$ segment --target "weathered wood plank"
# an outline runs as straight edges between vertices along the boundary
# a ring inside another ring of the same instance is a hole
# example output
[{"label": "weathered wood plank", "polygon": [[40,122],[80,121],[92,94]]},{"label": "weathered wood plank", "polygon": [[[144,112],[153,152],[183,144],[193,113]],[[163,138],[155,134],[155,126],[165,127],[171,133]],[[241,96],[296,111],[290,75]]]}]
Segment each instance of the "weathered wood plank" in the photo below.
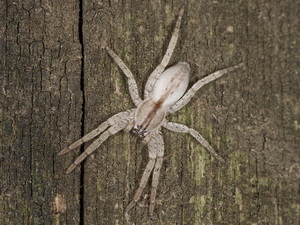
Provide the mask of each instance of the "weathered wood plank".
[{"label": "weathered wood plank", "polygon": [[[178,45],[170,62],[187,61],[192,67],[191,85],[210,72],[245,61],[247,70],[237,71],[203,88],[189,105],[169,118],[173,121],[181,122],[198,130],[228,162],[223,166],[215,160],[190,136],[165,131],[166,158],[161,173],[155,217],[148,217],[149,186],[145,190],[140,204],[125,217],[124,210],[134,194],[148,159],[147,148],[132,135],[121,133],[109,138],[84,164],[68,176],[63,173],[79,153],[78,149],[66,156],[57,158],[56,152],[79,138],[83,127],[86,133],[114,114],[132,107],[124,76],[106,53],[100,49],[104,41],[123,59],[135,75],[141,93],[151,71],[160,61],[169,41],[179,9],[185,1],[116,1],[82,1],[83,24],[79,23],[79,2],[72,1],[44,3],[3,3],[0,28],[1,86],[0,133],[1,141],[0,164],[0,224],[299,224],[300,213],[299,192],[300,102],[299,69],[299,5],[295,0],[271,2],[254,0],[248,1],[188,1]],[[81,52],[78,27],[83,25],[84,66],[80,63]]]},{"label": "weathered wood plank", "polygon": [[1,185],[0,206],[0,224],[79,224],[79,175],[66,179],[64,172],[66,165],[71,162],[72,156],[67,160],[58,157],[56,153],[64,144],[80,136],[80,128],[82,95],[80,89],[81,53],[78,38],[78,1],[68,1],[61,3],[61,1],[1,1],[1,70],[1,158],[0,180]]},{"label": "weathered wood plank", "polygon": [[[296,17],[296,10],[290,8],[291,3],[271,4],[259,1],[240,2],[236,1],[207,2],[203,1],[189,1],[184,19],[179,42],[171,62],[188,61],[192,68],[191,83],[213,71],[245,61],[247,65],[247,70],[233,73],[201,90],[189,106],[172,116],[172,120],[182,122],[200,131],[227,160],[226,167],[212,160],[208,153],[189,136],[165,132],[166,142],[166,153],[170,157],[164,162],[158,193],[158,202],[155,217],[149,220],[147,207],[149,188],[145,190],[145,197],[137,208],[130,212],[128,218],[124,217],[124,209],[132,197],[148,159],[146,147],[127,134],[119,134],[109,139],[85,165],[84,190],[84,216],[86,224],[124,224],[128,223],[141,224],[239,224],[258,223],[281,224],[299,222],[299,196],[295,195],[299,186],[295,178],[299,168],[299,158],[295,147],[300,145],[292,118],[299,118],[299,102],[296,97],[299,93],[299,87],[294,81],[299,81],[293,69],[296,65],[294,59],[295,53],[286,48],[295,41],[298,34],[294,29],[297,23],[290,24],[290,16]],[[89,1],[84,3],[85,64],[86,104],[86,132],[115,113],[134,106],[129,99],[125,78],[105,52],[99,50],[104,40],[123,59],[134,73],[141,92],[149,74],[162,57],[171,35],[178,11],[183,2],[165,1],[143,1],[138,4],[131,1],[115,1],[107,2]],[[287,110],[288,104],[295,103]]]}]

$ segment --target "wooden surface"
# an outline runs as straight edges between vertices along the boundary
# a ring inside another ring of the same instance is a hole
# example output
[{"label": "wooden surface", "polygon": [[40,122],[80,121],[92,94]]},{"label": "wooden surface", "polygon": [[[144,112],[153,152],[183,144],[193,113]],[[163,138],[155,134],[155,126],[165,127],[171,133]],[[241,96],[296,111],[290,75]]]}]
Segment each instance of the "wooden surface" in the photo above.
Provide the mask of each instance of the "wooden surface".
[{"label": "wooden surface", "polygon": [[[0,2],[1,9],[0,20],[0,91],[1,97],[0,120],[0,224],[203,224],[300,224],[300,213],[299,177],[300,171],[300,138],[299,15],[300,7],[297,0],[283,1],[187,1],[74,1],[25,1]],[[83,149],[77,149],[65,156],[58,157],[57,152],[79,138],[116,113],[133,107],[128,91],[125,77],[101,47],[105,42],[122,58],[135,75],[141,93],[149,75],[162,58],[172,33],[179,9],[185,3],[186,7],[179,39],[171,64],[186,60],[192,67],[191,84],[210,73],[245,61],[246,69],[236,71],[204,87],[186,107],[168,118],[173,121],[181,122],[199,131],[226,160],[226,165],[222,165],[211,157],[207,151],[188,135],[172,133],[164,130],[166,157],[162,168],[154,218],[148,217],[149,186],[147,186],[137,207],[125,215],[124,210],[134,194],[148,159],[147,148],[135,136],[122,132],[108,139],[101,147],[70,175],[64,174],[67,168]]]}]

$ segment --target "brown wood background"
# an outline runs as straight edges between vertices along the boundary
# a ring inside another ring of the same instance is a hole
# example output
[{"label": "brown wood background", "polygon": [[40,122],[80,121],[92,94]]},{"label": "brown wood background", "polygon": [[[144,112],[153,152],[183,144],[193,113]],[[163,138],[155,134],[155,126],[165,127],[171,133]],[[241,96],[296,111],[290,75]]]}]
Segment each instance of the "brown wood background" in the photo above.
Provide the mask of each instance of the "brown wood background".
[{"label": "brown wood background", "polygon": [[[0,161],[0,224],[210,224],[300,224],[300,156],[300,65],[299,25],[300,3],[296,0],[278,1],[254,0],[198,1],[143,1],[97,0],[83,1],[67,0],[15,1],[0,1],[0,82],[1,86],[0,131],[1,144]],[[166,152],[167,156],[161,172],[156,210],[153,219],[148,217],[148,199],[149,187],[146,188],[139,205],[125,217],[124,209],[134,194],[148,159],[147,148],[133,136],[122,132],[112,137],[69,176],[65,174],[67,168],[79,153],[79,149],[59,158],[56,153],[116,113],[133,107],[128,94],[125,77],[100,46],[104,41],[123,59],[134,74],[141,92],[151,71],[160,61],[170,39],[179,9],[183,4],[187,6],[178,43],[171,64],[181,61],[188,61],[192,67],[191,85],[208,73],[245,61],[247,70],[239,70],[203,88],[187,107],[171,116],[171,120],[183,123],[199,131],[228,162],[225,166],[214,160],[191,136],[164,131]]]}]

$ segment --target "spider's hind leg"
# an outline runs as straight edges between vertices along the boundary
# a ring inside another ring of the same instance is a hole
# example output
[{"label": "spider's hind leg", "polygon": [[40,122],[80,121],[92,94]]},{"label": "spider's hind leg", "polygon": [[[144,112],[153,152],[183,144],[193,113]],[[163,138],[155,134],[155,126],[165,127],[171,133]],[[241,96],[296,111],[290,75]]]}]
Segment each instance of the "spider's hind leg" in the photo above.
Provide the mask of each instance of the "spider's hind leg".
[{"label": "spider's hind leg", "polygon": [[181,7],[179,14],[172,36],[165,54],[161,62],[150,75],[146,84],[144,92],[144,99],[146,99],[151,91],[153,90],[153,87],[156,81],[161,74],[165,69],[169,62],[173,53],[178,39],[181,22],[184,11],[184,7]]},{"label": "spider's hind leg", "polygon": [[173,113],[179,110],[187,104],[192,98],[199,89],[205,85],[221,77],[226,74],[244,66],[244,63],[240,63],[240,64],[227,68],[217,71],[201,79],[194,84],[173,106],[169,109],[169,113]]}]

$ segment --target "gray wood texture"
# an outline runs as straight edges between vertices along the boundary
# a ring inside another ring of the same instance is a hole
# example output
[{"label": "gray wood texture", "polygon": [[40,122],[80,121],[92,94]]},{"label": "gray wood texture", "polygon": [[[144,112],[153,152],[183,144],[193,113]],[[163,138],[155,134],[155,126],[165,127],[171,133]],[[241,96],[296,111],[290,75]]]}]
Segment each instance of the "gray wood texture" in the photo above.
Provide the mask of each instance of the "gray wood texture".
[{"label": "gray wood texture", "polygon": [[[26,1],[0,1],[0,101],[0,224],[203,224],[300,224],[300,197],[299,193],[300,163],[300,110],[299,19],[300,5],[297,0],[279,1],[262,1],[258,0],[242,1],[106,1],[93,0],[89,1]],[[130,99],[125,76],[105,51],[100,49],[104,42],[122,58],[134,74],[141,94],[149,75],[162,58],[174,28],[179,9],[185,3],[186,7],[178,43],[171,64],[181,61],[188,61],[192,69],[190,85],[211,72],[245,61],[246,69],[236,71],[201,89],[187,106],[169,117],[171,121],[183,123],[200,132],[226,161],[224,165],[213,159],[208,152],[187,134],[177,134],[164,130],[166,156],[161,172],[154,217],[149,219],[148,212],[150,185],[146,187],[138,206],[124,216],[124,210],[132,198],[148,160],[147,147],[134,136],[121,132],[110,138],[91,156],[71,174],[66,175],[65,171],[83,149],[77,149],[64,156],[58,157],[57,153],[116,113],[134,107]]]}]

